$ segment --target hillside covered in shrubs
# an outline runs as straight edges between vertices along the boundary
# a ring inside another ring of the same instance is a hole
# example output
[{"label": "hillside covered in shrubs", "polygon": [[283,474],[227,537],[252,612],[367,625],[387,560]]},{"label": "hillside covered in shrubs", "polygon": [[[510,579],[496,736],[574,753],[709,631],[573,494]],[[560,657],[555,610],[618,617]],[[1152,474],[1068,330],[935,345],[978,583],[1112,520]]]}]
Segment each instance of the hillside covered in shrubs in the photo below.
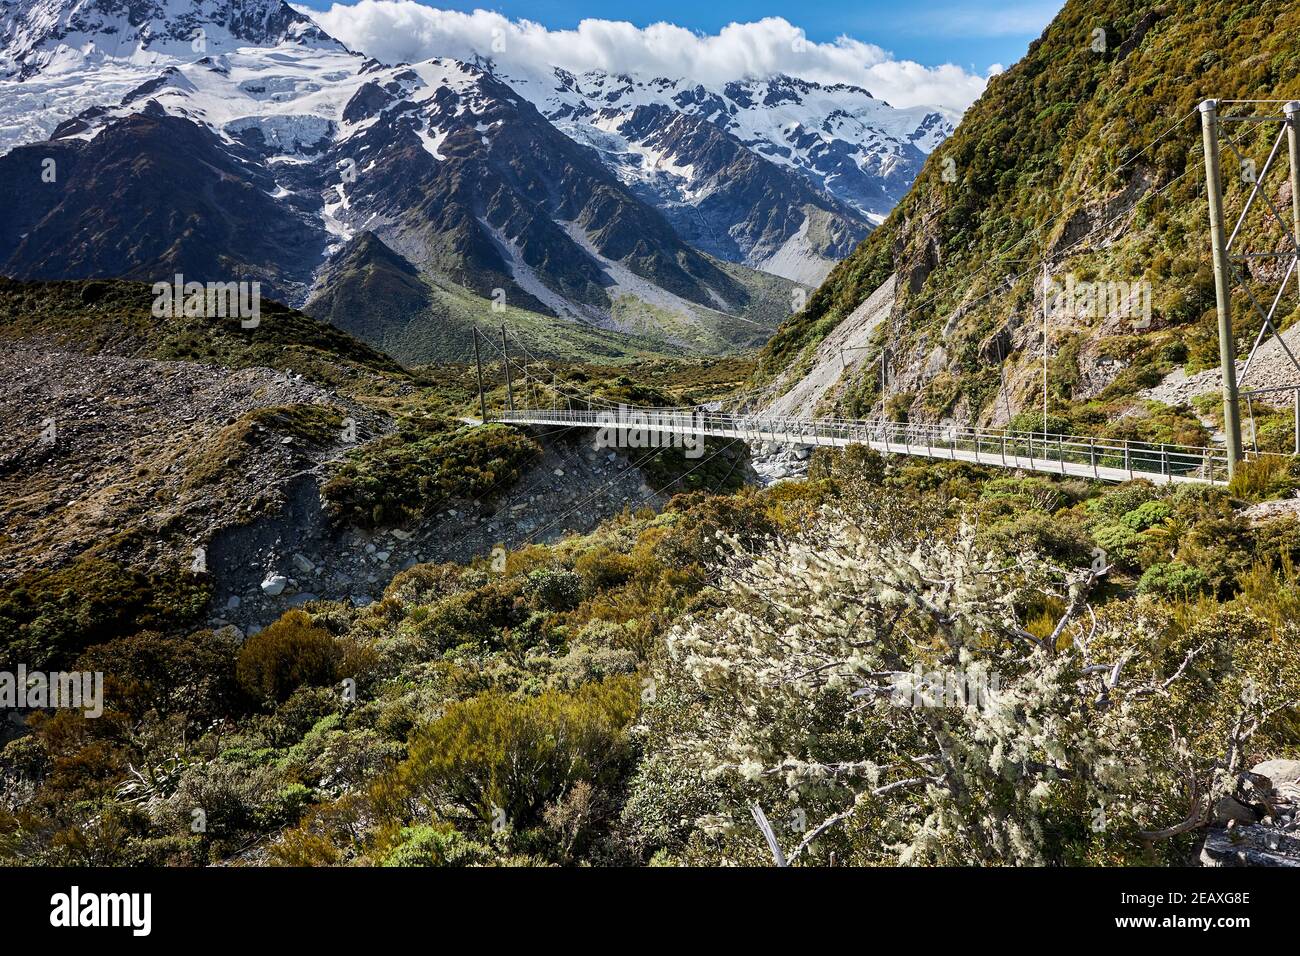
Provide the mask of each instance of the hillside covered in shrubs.
[{"label": "hillside covered in shrubs", "polygon": [[[0,753],[0,854],[7,863],[199,865],[220,862],[320,865],[770,864],[775,846],[792,863],[1185,863],[1193,857],[1215,801],[1239,791],[1243,769],[1299,747],[1300,525],[1293,516],[1258,521],[1229,490],[1134,483],[1111,487],[851,453],[816,453],[808,480],[722,495],[681,494],[661,513],[628,513],[590,534],[459,565],[418,565],[398,575],[373,606],[310,602],[242,642],[232,630],[179,629],[145,613],[76,655],[76,666],[106,673],[105,714],[37,711]],[[959,701],[943,675],[961,674]]]},{"label": "hillside covered in shrubs", "polygon": [[[879,325],[841,376],[841,357],[834,356],[836,383],[820,400],[821,411],[843,415],[1044,429],[1044,308],[1048,299],[1048,432],[1203,445],[1220,422],[1218,385],[1210,382],[1182,400],[1154,400],[1144,393],[1172,373],[1218,368],[1219,356],[1199,102],[1221,98],[1223,115],[1281,117],[1282,103],[1300,93],[1300,56],[1290,38],[1300,26],[1300,10],[1294,4],[1229,0],[1154,3],[1129,0],[1069,0],[1022,59],[992,79],[953,135],[934,151],[908,195],[775,334],[760,356],[755,382],[785,391],[818,361],[817,348],[893,276],[897,284]],[[1228,216],[1243,210],[1254,185],[1244,161],[1262,170],[1279,129],[1278,123],[1223,124],[1223,179]],[[1249,216],[1235,247],[1261,254],[1240,266],[1251,296],[1270,303],[1288,263],[1267,254],[1289,248],[1286,230],[1266,213]],[[1289,453],[1295,445],[1287,408],[1276,411],[1261,402],[1290,401],[1287,394],[1254,402],[1258,448]],[[1150,312],[1059,299],[1063,289],[1098,286],[1141,290]],[[1234,310],[1235,351],[1243,362],[1262,326],[1261,315],[1239,289]],[[1266,180],[1264,192],[1277,209],[1292,202],[1284,161]],[[1288,296],[1274,319],[1286,331],[1300,314]],[[1287,382],[1295,381],[1294,369],[1283,356]]]}]

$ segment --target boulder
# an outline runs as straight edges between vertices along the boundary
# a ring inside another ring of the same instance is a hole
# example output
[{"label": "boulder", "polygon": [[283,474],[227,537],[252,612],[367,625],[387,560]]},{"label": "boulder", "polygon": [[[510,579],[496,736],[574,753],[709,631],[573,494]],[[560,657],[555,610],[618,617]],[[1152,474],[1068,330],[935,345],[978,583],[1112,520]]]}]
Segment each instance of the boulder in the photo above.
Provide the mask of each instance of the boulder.
[{"label": "boulder", "polygon": [[284,590],[289,580],[284,576],[279,574],[271,573],[266,577],[261,584],[261,589],[266,596],[273,597],[280,595]]},{"label": "boulder", "polygon": [[1230,829],[1214,828],[1208,831],[1200,856],[1201,865],[1213,867],[1244,866],[1287,867],[1300,867],[1300,841],[1295,833],[1270,826],[1257,824]]},{"label": "boulder", "polygon": [[1275,759],[1262,762],[1254,767],[1251,772],[1268,777],[1276,787],[1281,784],[1300,782],[1300,760]]},{"label": "boulder", "polygon": [[1231,822],[1254,824],[1258,818],[1253,809],[1230,796],[1225,796],[1216,803],[1213,812],[1213,822],[1220,825],[1225,825]]}]

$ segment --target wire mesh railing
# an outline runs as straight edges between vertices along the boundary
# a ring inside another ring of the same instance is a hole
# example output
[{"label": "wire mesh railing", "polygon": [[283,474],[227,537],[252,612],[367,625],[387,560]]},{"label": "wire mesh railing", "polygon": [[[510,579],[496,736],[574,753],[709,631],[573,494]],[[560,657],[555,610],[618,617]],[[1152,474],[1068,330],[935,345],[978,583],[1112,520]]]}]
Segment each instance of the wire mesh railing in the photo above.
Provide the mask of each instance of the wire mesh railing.
[{"label": "wire mesh railing", "polygon": [[617,409],[546,408],[505,410],[488,417],[492,420],[508,423],[607,428],[624,431],[637,429],[744,439],[748,441],[835,446],[866,445],[885,452],[939,458],[1109,480],[1143,477],[1169,481],[1199,481],[1225,484],[1228,478],[1227,452],[1222,448],[959,426],[950,424],[908,423],[880,420],[816,419],[671,408],[627,407]]}]

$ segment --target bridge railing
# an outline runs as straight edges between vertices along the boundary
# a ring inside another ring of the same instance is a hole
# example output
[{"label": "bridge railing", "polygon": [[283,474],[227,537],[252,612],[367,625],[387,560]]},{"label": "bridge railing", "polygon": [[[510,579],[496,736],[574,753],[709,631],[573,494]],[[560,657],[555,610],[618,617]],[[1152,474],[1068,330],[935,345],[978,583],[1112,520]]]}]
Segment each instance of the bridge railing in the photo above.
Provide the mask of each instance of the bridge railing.
[{"label": "bridge railing", "polygon": [[1225,449],[1058,434],[964,427],[946,424],[908,423],[880,420],[817,419],[683,409],[626,407],[623,411],[561,408],[505,410],[494,415],[495,421],[663,431],[807,445],[868,445],[884,451],[1037,470],[1103,478],[1160,476],[1167,480],[1184,479],[1222,483],[1227,481],[1227,458]]}]

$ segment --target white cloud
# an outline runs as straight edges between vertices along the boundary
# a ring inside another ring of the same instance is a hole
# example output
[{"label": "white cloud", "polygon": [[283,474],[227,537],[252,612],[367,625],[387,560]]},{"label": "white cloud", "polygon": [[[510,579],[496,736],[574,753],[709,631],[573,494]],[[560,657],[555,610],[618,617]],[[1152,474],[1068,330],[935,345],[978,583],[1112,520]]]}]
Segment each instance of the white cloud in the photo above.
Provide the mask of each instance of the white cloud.
[{"label": "white cloud", "polygon": [[492,59],[504,68],[546,69],[556,65],[576,73],[594,69],[690,79],[711,85],[748,77],[763,77],[780,72],[824,83],[842,82],[861,86],[896,106],[937,105],[963,111],[983,90],[987,79],[952,64],[932,67],[894,58],[880,47],[844,35],[829,43],[810,43],[799,28],[779,16],[742,24],[732,23],[713,35],[699,34],[666,22],[640,28],[626,22],[596,19],[583,20],[575,30],[552,30],[534,21],[510,19],[481,9],[470,13],[440,10],[409,0],[361,0],[353,5],[335,4],[325,12],[299,8],[347,46],[385,62],[414,62],[439,55],[465,59],[477,54]]}]

